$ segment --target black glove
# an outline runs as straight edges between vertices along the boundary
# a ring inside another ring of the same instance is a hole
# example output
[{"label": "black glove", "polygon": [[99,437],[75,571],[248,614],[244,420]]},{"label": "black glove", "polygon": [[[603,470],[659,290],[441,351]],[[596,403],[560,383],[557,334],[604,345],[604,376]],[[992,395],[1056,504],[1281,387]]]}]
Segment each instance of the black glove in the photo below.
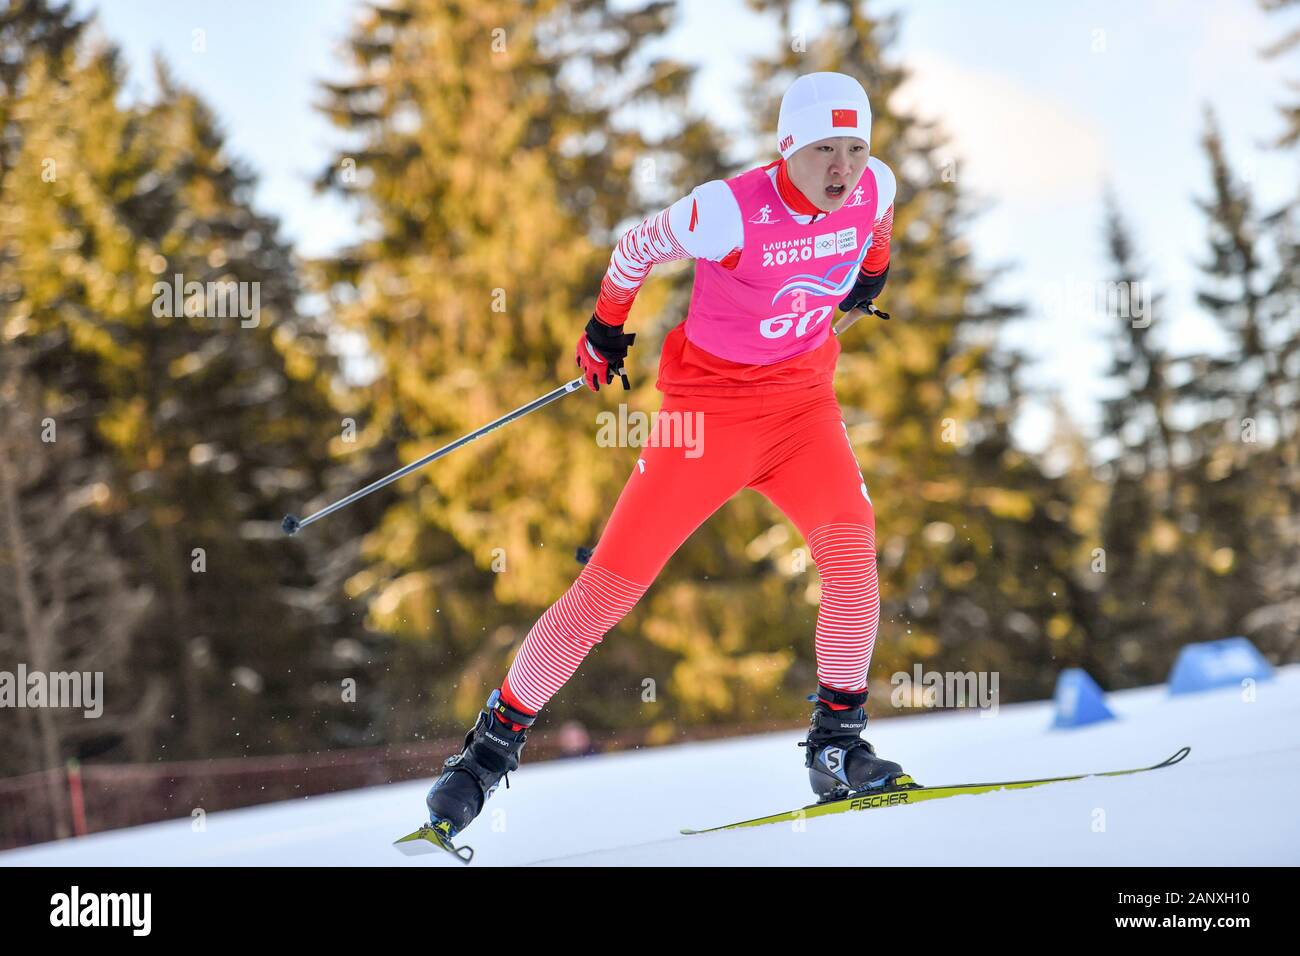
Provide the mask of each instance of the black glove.
[{"label": "black glove", "polygon": [[[621,326],[609,326],[593,315],[577,345],[577,364],[584,370],[584,378],[591,390],[599,391],[600,377],[604,376],[606,384],[612,383],[615,373],[621,377],[625,390],[630,389],[630,383],[623,368],[628,349],[634,342],[637,333],[624,333]],[[598,357],[591,356],[593,350]]]},{"label": "black glove", "polygon": [[860,274],[854,287],[846,298],[839,303],[840,310],[846,313],[851,311],[855,308],[864,308],[883,290],[889,270],[888,265],[883,272],[876,276],[868,276]]}]

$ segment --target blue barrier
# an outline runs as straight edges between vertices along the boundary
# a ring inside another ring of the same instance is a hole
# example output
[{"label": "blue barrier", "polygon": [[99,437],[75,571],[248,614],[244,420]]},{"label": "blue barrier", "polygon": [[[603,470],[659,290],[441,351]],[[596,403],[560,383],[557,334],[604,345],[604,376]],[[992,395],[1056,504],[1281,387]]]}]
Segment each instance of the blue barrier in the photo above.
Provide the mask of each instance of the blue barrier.
[{"label": "blue barrier", "polygon": [[1267,680],[1273,677],[1272,668],[1252,643],[1242,635],[1215,641],[1186,645],[1180,652],[1168,679],[1171,694],[1191,693],[1226,686],[1239,686],[1244,679]]},{"label": "blue barrier", "polygon": [[1069,668],[1059,675],[1054,694],[1055,712],[1052,728],[1070,728],[1083,726],[1116,718],[1105,703],[1104,692],[1087,672],[1078,668]]}]

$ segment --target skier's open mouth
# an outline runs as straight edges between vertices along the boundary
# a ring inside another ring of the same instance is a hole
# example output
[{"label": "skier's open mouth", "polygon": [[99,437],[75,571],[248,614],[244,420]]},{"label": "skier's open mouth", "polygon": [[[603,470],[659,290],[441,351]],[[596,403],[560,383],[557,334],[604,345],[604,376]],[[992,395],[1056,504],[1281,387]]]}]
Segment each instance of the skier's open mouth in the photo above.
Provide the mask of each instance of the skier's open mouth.
[{"label": "skier's open mouth", "polygon": [[825,191],[828,196],[832,198],[838,198],[843,195],[846,188],[844,184],[839,184],[826,187]]}]

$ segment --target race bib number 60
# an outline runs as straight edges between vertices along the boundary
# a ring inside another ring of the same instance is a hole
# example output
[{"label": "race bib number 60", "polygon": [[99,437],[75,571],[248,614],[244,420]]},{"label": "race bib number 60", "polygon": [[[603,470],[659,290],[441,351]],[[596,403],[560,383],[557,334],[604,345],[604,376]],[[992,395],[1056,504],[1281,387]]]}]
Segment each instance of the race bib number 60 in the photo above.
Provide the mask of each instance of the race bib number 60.
[{"label": "race bib number 60", "polygon": [[805,313],[801,316],[797,313],[787,313],[761,320],[759,330],[763,337],[769,339],[777,339],[783,337],[793,328],[796,337],[803,337],[810,329],[814,329],[832,313],[834,305],[825,305]]}]

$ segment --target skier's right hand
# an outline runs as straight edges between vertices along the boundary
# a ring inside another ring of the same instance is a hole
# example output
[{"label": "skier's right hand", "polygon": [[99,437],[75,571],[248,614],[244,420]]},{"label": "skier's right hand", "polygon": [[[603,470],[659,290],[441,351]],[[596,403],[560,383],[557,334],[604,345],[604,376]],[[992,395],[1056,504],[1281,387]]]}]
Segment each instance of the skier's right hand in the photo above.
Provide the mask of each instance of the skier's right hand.
[{"label": "skier's right hand", "polygon": [[630,383],[623,367],[629,347],[633,344],[636,333],[622,333],[622,326],[609,326],[593,315],[577,343],[576,354],[577,364],[583,371],[584,382],[591,391],[599,391],[601,380],[608,384],[612,382],[615,373],[621,377],[625,390],[630,389]]}]

